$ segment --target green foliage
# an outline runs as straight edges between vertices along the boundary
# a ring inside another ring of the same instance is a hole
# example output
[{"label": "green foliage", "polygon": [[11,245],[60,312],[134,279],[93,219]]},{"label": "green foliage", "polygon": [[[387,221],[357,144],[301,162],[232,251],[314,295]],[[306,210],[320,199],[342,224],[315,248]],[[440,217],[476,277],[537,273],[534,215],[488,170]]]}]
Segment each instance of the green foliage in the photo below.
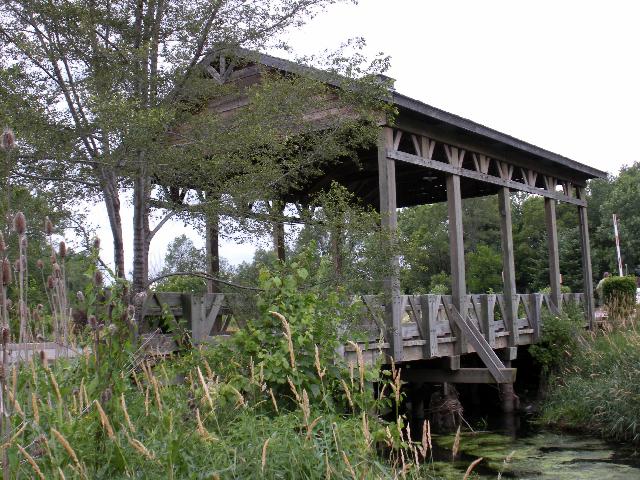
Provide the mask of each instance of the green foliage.
[{"label": "green foliage", "polygon": [[560,315],[554,315],[545,309],[541,315],[542,333],[539,343],[529,346],[529,351],[532,356],[542,368],[543,374],[547,375],[561,368],[577,348],[584,328],[584,312],[578,307],[574,305],[566,305]]},{"label": "green foliage", "polygon": [[615,301],[619,303],[627,304],[631,304],[635,303],[637,285],[635,276],[628,276],[622,277],[616,276],[612,276],[604,279],[602,286],[604,302],[609,304]]},{"label": "green foliage", "polygon": [[468,266],[467,270],[469,279],[468,282],[468,288],[470,292],[478,293],[499,292],[503,291],[502,268],[502,259],[500,253],[488,245],[483,244],[478,246],[476,251],[471,253],[467,256]]}]

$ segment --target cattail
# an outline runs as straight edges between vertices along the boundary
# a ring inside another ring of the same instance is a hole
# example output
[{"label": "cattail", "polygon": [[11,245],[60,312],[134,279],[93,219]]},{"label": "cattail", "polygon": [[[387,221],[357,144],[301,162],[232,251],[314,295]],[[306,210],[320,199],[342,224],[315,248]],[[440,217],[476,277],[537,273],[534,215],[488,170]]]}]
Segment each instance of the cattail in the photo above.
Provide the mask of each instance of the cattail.
[{"label": "cattail", "polygon": [[13,227],[16,232],[20,235],[24,234],[26,230],[26,219],[23,213],[22,212],[18,212],[15,216],[13,222]]},{"label": "cattail", "polygon": [[96,271],[94,274],[94,284],[99,287],[103,285],[103,275],[101,271],[100,270],[96,270]]},{"label": "cattail", "polygon": [[11,128],[5,127],[3,131],[2,136],[0,142],[0,146],[3,150],[8,151],[15,147],[15,135]]},{"label": "cattail", "polygon": [[36,263],[36,265],[39,270],[43,270],[44,266],[44,262],[40,259],[38,259]]},{"label": "cattail", "polygon": [[64,259],[66,256],[67,251],[66,244],[64,241],[61,241],[59,245],[59,256]]},{"label": "cattail", "polygon": [[2,284],[6,286],[7,285],[9,285],[12,281],[12,277],[11,266],[9,260],[5,256],[5,258],[2,263]]},{"label": "cattail", "polygon": [[49,216],[45,217],[45,228],[44,226],[45,233],[47,236],[51,236],[53,233],[54,229],[53,224],[49,217],[47,217]]},{"label": "cattail", "polygon": [[93,240],[93,247],[95,250],[99,250],[100,248],[100,241],[99,237],[95,236]]},{"label": "cattail", "polygon": [[85,297],[82,291],[78,291],[76,295],[78,302],[83,303],[85,302]]}]

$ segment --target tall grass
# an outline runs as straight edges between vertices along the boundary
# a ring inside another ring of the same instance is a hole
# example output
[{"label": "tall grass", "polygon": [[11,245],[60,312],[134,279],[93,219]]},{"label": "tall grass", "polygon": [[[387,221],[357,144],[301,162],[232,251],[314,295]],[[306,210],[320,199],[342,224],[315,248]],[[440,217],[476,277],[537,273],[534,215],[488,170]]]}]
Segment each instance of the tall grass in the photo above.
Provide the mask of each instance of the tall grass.
[{"label": "tall grass", "polygon": [[565,365],[552,380],[543,411],[543,421],[561,426],[584,429],[613,439],[640,443],[640,315],[627,305],[623,310],[614,305],[610,309],[608,322],[598,332],[587,332],[580,336],[578,343]]}]

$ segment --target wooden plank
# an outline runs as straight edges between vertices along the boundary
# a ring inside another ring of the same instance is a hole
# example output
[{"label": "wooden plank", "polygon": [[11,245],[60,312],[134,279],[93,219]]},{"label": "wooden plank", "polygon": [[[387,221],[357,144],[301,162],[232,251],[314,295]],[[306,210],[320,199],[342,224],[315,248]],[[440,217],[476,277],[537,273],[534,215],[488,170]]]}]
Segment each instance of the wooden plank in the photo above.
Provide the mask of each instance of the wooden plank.
[{"label": "wooden plank", "polygon": [[[463,231],[462,206],[460,176],[456,175],[448,175],[446,179],[449,239],[450,251],[451,273],[452,302],[458,312],[462,312],[466,315],[466,288],[465,265]],[[454,321],[454,330],[455,336],[459,339],[456,345],[456,353],[466,353],[466,343],[462,331],[457,328]],[[457,160],[452,158],[453,161]]]},{"label": "wooden plank", "polygon": [[439,307],[441,303],[441,297],[438,295],[422,295],[420,298],[422,314],[421,322],[422,324],[422,330],[424,333],[425,346],[424,351],[425,358],[429,358],[438,356],[438,333],[437,318]]},{"label": "wooden plank", "polygon": [[481,312],[481,316],[480,320],[483,327],[483,331],[485,338],[492,348],[495,344],[495,336],[494,315],[496,295],[480,295]]},{"label": "wooden plank", "polygon": [[478,172],[472,170],[454,166],[447,163],[425,158],[416,155],[389,149],[386,155],[391,159],[422,166],[447,173],[488,183],[508,188],[512,190],[516,190],[538,195],[571,204],[582,206],[587,206],[584,200],[571,197],[559,192],[542,189],[511,180],[507,180],[491,175]]},{"label": "wooden plank", "polygon": [[518,303],[516,288],[514,252],[512,230],[511,201],[510,192],[509,188],[504,187],[499,190],[498,195],[501,231],[504,295],[506,315],[505,320],[505,324],[510,332],[509,340],[512,347],[518,345],[517,309]]},{"label": "wooden plank", "polygon": [[[588,221],[588,215],[586,206],[578,208],[579,226],[581,246],[583,279],[584,283],[584,306],[588,324],[590,329],[595,328],[595,313],[594,296],[593,277],[591,261]],[[583,188],[577,188],[578,197],[582,199],[585,193]]]},{"label": "wooden plank", "polygon": [[[201,338],[208,337],[211,333],[216,334],[224,332],[225,322],[221,315],[220,317],[220,321],[216,322],[219,313],[225,297],[225,295],[221,293],[215,294],[212,293],[205,296],[205,300],[202,304],[202,314],[200,318],[200,322],[199,329]],[[207,307],[209,307],[209,312],[205,311]]]},{"label": "wooden plank", "polygon": [[[394,139],[393,130],[388,127],[383,127],[380,132],[378,143],[378,164],[380,208],[381,220],[383,232],[389,236],[390,247],[394,245],[397,227],[397,214],[395,161],[389,160],[386,154],[386,150],[394,145]],[[385,302],[386,339],[392,346],[392,356],[396,362],[401,362],[403,358],[403,352],[401,320],[401,308],[399,270],[399,259],[398,255],[392,255],[390,261],[390,273],[385,277],[384,282],[385,297],[389,300]],[[396,139],[399,145],[401,132],[399,132]]]},{"label": "wooden plank", "polygon": [[555,306],[558,311],[562,308],[561,299],[561,285],[559,259],[558,237],[557,233],[556,204],[553,199],[545,198],[545,216],[547,232],[548,249],[549,257],[549,271],[551,294],[550,300]]},{"label": "wooden plank", "polygon": [[533,331],[533,338],[534,342],[538,342],[540,340],[541,332],[541,310],[543,299],[542,294],[533,294],[529,296],[530,300],[530,313],[529,322],[531,327]]},{"label": "wooden plank", "polygon": [[454,305],[449,306],[450,315],[461,331],[463,331],[470,344],[471,344],[480,358],[491,373],[498,383],[506,383],[500,370],[504,369],[504,365],[494,352],[491,346],[484,338],[476,327],[463,318],[456,309]]},{"label": "wooden plank", "polygon": [[[409,382],[442,383],[486,384],[489,383],[496,383],[496,379],[487,368],[461,368],[457,370],[450,371],[442,369],[411,368],[401,370],[401,379]],[[500,371],[500,383],[514,383],[516,377],[517,369],[513,368],[502,368]]]}]

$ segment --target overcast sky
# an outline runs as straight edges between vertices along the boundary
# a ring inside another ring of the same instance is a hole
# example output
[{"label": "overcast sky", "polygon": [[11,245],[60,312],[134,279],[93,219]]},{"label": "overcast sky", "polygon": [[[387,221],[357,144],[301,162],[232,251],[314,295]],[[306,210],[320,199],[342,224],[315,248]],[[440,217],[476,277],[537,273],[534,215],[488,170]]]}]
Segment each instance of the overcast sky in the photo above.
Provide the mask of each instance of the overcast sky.
[{"label": "overcast sky", "polygon": [[[372,54],[383,52],[391,57],[391,68],[388,75],[396,79],[396,88],[399,92],[591,166],[614,173],[623,165],[640,160],[636,146],[640,109],[640,2],[611,0],[604,2],[587,1],[443,0],[361,0],[359,5],[343,4],[331,7],[300,30],[286,37],[297,54],[312,54],[337,47],[348,38],[364,37]],[[190,227],[174,222],[166,225],[151,243],[151,268],[160,266],[167,245],[177,234],[186,233],[199,245],[203,244]],[[233,263],[251,259],[255,247],[224,241],[220,254]],[[127,264],[131,266],[131,210],[128,206],[123,210]],[[98,232],[105,241],[104,258],[111,261],[109,228],[106,224]],[[93,210],[96,221],[106,216],[100,203]]]}]

